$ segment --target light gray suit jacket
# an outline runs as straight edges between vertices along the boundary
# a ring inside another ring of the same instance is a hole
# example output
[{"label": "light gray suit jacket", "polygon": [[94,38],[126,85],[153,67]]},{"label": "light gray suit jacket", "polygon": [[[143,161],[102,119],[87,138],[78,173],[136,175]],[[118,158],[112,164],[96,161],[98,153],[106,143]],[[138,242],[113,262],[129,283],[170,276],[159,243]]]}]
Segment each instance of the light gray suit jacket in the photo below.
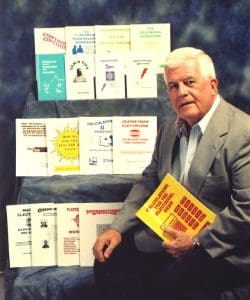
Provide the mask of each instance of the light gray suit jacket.
[{"label": "light gray suit jacket", "polygon": [[[199,239],[206,251],[213,257],[223,257],[232,263],[250,273],[250,119],[248,115],[226,102],[222,100],[213,115],[201,139],[194,157],[185,184],[186,188],[217,214],[214,224],[200,232]],[[178,140],[174,124],[176,117],[162,124],[158,132],[155,148],[150,165],[145,169],[140,180],[135,184],[126,199],[122,210],[113,222],[112,227],[123,233],[132,228],[136,228],[135,241],[138,249],[144,251],[162,251],[160,239],[136,218],[135,213],[157,186],[167,172],[173,175],[173,156],[178,145]]]}]

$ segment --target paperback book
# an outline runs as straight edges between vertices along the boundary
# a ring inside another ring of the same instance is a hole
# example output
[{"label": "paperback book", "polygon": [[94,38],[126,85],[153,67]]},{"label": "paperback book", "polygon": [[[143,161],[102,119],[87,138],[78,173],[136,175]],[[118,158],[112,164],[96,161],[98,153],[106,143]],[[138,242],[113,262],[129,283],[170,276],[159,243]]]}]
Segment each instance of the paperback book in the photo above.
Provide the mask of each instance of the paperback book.
[{"label": "paperback book", "polygon": [[198,234],[202,229],[212,224],[216,216],[214,212],[207,207],[195,197],[182,185],[172,176],[168,172],[163,179],[160,184],[154,192],[136,213],[136,216],[155,232],[158,236],[164,240],[171,240],[171,236],[164,234],[164,227],[169,226],[180,231],[186,232],[194,236]]}]

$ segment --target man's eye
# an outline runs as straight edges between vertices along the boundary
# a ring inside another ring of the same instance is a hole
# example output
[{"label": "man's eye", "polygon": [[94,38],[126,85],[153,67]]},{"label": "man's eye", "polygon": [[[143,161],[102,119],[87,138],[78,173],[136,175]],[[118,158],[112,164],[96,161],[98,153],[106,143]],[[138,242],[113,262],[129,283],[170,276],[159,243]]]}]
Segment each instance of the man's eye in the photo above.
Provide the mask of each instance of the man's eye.
[{"label": "man's eye", "polygon": [[174,90],[178,88],[178,84],[170,84],[169,86],[169,90]]},{"label": "man's eye", "polygon": [[196,82],[195,80],[187,80],[186,82],[185,80],[185,85],[189,86],[193,86]]}]

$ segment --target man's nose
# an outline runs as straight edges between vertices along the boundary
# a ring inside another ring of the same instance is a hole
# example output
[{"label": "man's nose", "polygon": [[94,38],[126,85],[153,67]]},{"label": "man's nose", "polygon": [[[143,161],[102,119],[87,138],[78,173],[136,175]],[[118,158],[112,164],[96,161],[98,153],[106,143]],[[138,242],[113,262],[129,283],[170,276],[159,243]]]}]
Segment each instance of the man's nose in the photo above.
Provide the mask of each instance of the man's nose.
[{"label": "man's nose", "polygon": [[179,96],[184,96],[188,94],[188,90],[187,86],[183,83],[179,83],[179,87],[178,92]]}]

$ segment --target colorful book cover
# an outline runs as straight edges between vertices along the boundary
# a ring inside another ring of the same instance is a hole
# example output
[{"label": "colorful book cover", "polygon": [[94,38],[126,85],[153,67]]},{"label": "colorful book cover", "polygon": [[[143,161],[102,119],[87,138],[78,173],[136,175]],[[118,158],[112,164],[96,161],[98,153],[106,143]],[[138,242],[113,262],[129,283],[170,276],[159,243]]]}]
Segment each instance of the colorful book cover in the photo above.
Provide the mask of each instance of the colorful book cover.
[{"label": "colorful book cover", "polygon": [[79,245],[79,207],[78,203],[57,203],[57,262],[58,266],[64,266],[79,265],[79,254],[80,250]]},{"label": "colorful book cover", "polygon": [[152,98],[157,97],[157,75],[155,63],[153,57],[147,53],[141,52],[132,52],[128,55],[127,64],[127,98]]},{"label": "colorful book cover", "polygon": [[79,137],[78,122],[78,118],[52,118],[47,120],[47,137],[48,159],[48,172],[49,176],[54,175],[74,175],[79,174],[80,169],[79,156]]},{"label": "colorful book cover", "polygon": [[214,212],[207,207],[195,197],[170,174],[166,174],[160,184],[154,192],[137,212],[136,216],[155,232],[158,236],[164,240],[171,240],[170,236],[164,234],[164,227],[169,226],[180,231],[186,232],[194,236],[198,234],[203,228],[212,224],[216,216]]},{"label": "colorful book cover", "polygon": [[48,163],[47,150],[46,127],[46,119],[16,119],[16,176],[48,176]]},{"label": "colorful book cover", "polygon": [[123,203],[122,202],[100,203],[95,202],[95,203],[79,203],[80,229],[81,227],[80,236],[80,266],[93,266],[94,262],[94,256],[92,250],[92,248],[97,237],[109,228],[113,221],[115,217],[120,211],[122,207]]},{"label": "colorful book cover", "polygon": [[113,174],[140,174],[144,169],[151,161],[152,155],[154,149],[155,141],[157,133],[157,116],[114,116],[113,119]]},{"label": "colorful book cover", "polygon": [[49,28],[34,28],[35,57],[36,73],[38,96],[38,101],[55,100],[65,100],[66,98],[65,64],[65,49],[66,51],[65,32],[64,27],[54,27]]},{"label": "colorful book cover", "polygon": [[113,145],[112,122],[112,117],[80,117],[79,120],[80,154],[80,174],[112,174],[113,152]]},{"label": "colorful book cover", "polygon": [[170,53],[171,46],[170,23],[157,23],[155,24],[130,24],[130,46],[131,51],[148,52],[152,53],[155,59],[156,65],[157,73],[163,73],[164,69],[164,65],[166,56]]}]

